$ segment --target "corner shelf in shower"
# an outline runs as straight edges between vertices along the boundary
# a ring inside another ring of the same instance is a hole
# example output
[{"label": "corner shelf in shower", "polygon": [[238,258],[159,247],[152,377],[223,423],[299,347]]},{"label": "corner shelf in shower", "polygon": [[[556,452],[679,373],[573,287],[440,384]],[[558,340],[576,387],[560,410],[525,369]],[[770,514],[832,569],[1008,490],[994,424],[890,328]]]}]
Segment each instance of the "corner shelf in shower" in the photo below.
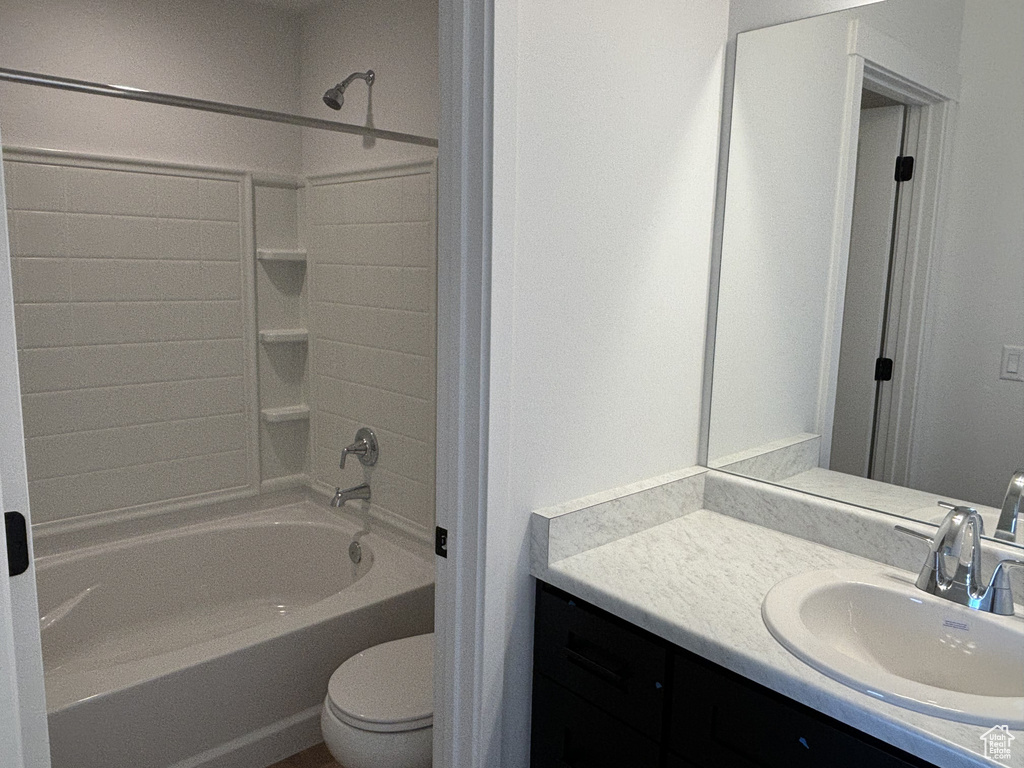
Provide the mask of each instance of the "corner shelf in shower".
[{"label": "corner shelf in shower", "polygon": [[259,333],[260,341],[265,344],[298,343],[306,343],[308,340],[308,330],[304,328],[294,328],[292,329],[279,329],[261,330]]},{"label": "corner shelf in shower", "polygon": [[305,265],[308,252],[304,249],[257,249],[256,253],[258,261],[267,262],[281,262]]},{"label": "corner shelf in shower", "polygon": [[264,422],[269,423],[278,423],[298,421],[308,421],[310,410],[306,404],[298,405],[261,409],[261,415]]}]

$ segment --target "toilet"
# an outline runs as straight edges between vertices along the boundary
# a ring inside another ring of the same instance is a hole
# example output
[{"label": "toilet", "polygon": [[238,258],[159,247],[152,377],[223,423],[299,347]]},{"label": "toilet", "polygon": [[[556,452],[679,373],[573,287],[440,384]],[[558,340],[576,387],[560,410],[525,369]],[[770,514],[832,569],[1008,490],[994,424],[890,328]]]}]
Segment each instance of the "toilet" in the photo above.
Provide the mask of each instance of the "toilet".
[{"label": "toilet", "polygon": [[325,743],[336,760],[346,768],[430,768],[432,763],[433,667],[434,633],[429,633],[376,645],[346,660],[331,676],[321,716],[321,728]]}]

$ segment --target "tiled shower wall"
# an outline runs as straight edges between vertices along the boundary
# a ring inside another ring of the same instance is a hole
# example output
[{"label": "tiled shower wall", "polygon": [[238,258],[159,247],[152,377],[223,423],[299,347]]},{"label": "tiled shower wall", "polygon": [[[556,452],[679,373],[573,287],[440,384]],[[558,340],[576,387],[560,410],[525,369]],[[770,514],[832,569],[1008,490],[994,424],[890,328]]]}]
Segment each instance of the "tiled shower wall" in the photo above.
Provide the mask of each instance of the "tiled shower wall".
[{"label": "tiled shower wall", "polygon": [[[374,504],[422,534],[433,526],[434,506],[436,291],[435,173],[433,162],[386,171],[310,179],[308,240],[310,313],[312,481],[322,486],[348,486],[369,480]],[[375,429],[380,443],[380,460],[370,469],[351,458],[343,471],[338,468],[339,451],[352,441],[358,428],[365,425]]]},{"label": "tiled shower wall", "polygon": [[28,469],[35,522],[50,522],[97,512],[125,509],[244,487],[252,482],[256,452],[247,443],[246,368],[243,343],[245,308],[242,265],[241,181],[174,174],[155,168],[79,167],[5,160]]}]

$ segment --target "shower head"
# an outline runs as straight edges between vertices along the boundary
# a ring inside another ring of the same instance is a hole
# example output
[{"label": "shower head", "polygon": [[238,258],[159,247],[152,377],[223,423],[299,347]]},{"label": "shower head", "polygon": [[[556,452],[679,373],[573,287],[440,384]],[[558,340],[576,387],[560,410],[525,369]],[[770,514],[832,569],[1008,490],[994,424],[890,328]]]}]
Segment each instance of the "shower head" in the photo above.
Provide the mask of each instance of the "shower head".
[{"label": "shower head", "polygon": [[335,110],[340,110],[344,102],[344,92],[350,83],[356,79],[362,79],[366,82],[368,86],[372,86],[375,79],[375,74],[373,70],[368,70],[364,73],[354,73],[350,75],[341,82],[326,91],[323,97],[324,103],[329,107]]},{"label": "shower head", "polygon": [[335,110],[340,110],[344,100],[343,91],[336,87],[334,87],[325,92],[323,99],[324,103],[329,107]]}]

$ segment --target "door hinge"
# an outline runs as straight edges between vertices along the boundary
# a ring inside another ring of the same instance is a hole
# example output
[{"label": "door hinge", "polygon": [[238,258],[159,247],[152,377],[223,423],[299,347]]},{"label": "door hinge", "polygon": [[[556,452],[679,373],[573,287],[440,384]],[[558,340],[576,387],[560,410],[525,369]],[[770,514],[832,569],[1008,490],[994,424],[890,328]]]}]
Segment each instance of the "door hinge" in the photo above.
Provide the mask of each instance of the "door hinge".
[{"label": "door hinge", "polygon": [[914,156],[900,156],[896,158],[895,175],[895,182],[903,182],[912,180],[914,169]]},{"label": "door hinge", "polygon": [[27,528],[25,517],[20,512],[12,511],[4,514],[9,577],[18,576],[28,570],[29,564],[29,554]]},{"label": "door hinge", "polygon": [[874,379],[877,381],[891,381],[893,373],[893,359],[883,357],[876,360]]},{"label": "door hinge", "polygon": [[435,529],[435,555],[442,557],[447,558],[448,530],[437,526]]}]

